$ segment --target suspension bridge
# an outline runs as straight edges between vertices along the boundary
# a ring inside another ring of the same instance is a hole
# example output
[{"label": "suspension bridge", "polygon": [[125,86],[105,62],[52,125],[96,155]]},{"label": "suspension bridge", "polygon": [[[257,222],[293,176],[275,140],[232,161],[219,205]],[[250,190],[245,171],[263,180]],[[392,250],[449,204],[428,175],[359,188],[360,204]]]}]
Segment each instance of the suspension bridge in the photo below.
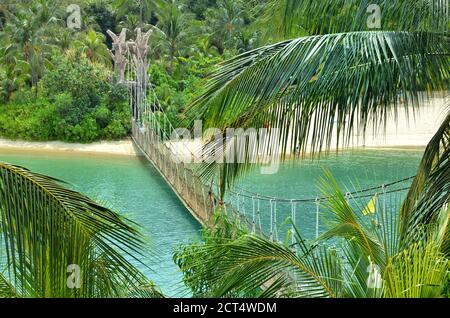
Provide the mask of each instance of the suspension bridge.
[{"label": "suspension bridge", "polygon": [[[129,89],[129,101],[132,112],[132,138],[135,144],[161,175],[190,213],[204,226],[212,226],[214,213],[218,208],[228,215],[244,223],[251,232],[266,236],[273,240],[281,240],[284,232],[292,234],[295,225],[298,229],[306,228],[310,230],[305,233],[308,238],[317,238],[323,229],[321,218],[321,207],[329,198],[325,196],[306,198],[287,198],[264,195],[237,187],[228,190],[224,200],[219,197],[212,182],[206,182],[196,173],[192,163],[185,163],[180,147],[185,144],[174,141],[172,137],[177,136],[177,132],[161,106],[147,72],[149,64],[147,59],[149,47],[148,41],[152,31],[144,33],[137,29],[135,41],[126,41],[126,31],[124,28],[119,36],[109,32],[113,40],[112,53],[118,78]],[[349,204],[363,210],[370,199],[376,199],[373,204],[385,210],[398,197],[392,194],[407,191],[413,177],[408,177],[397,181],[360,190],[346,193],[345,197]],[[184,151],[196,156],[187,147]]]}]

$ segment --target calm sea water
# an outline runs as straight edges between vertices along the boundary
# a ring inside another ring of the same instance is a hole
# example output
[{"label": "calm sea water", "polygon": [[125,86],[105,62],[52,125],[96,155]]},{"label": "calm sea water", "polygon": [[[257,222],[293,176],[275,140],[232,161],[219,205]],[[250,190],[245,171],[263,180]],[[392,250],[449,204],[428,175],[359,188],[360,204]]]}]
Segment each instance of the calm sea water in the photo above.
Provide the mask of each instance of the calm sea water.
[{"label": "calm sea water", "polygon": [[[320,188],[320,179],[324,177],[324,171],[329,170],[340,186],[343,192],[351,192],[385,184],[415,175],[425,148],[407,148],[403,149],[375,149],[361,150],[361,149],[345,151],[339,154],[332,154],[317,160],[305,159],[301,161],[292,161],[281,164],[276,174],[261,174],[257,169],[240,181],[238,187],[251,190],[259,194],[278,197],[286,199],[313,199],[322,195]],[[316,223],[316,202],[296,203],[296,224],[302,234],[308,238],[314,238]],[[285,221],[291,214],[291,202],[278,202],[276,206],[280,240],[290,227]],[[261,222],[265,232],[269,232],[271,202],[260,200]],[[250,218],[253,211],[253,202],[251,198],[238,197],[234,195],[231,199],[236,207],[236,201],[240,199],[240,206]],[[400,205],[407,191],[397,192],[386,196],[392,208]],[[408,187],[412,182],[410,181],[395,185],[396,189]],[[324,231],[324,222],[320,216],[320,229]],[[241,194],[246,192],[235,189],[236,193]],[[368,197],[360,202],[369,201],[372,197]],[[376,192],[380,190],[366,192],[370,194]],[[394,190],[393,186],[385,190]],[[323,215],[322,207],[319,214]]]},{"label": "calm sea water", "polygon": [[7,152],[0,149],[0,160],[24,166],[34,171],[50,175],[71,183],[73,188],[101,201],[106,201],[118,211],[141,226],[141,230],[149,239],[149,246],[148,257],[142,261],[148,266],[136,265],[167,294],[171,296],[183,294],[185,289],[182,283],[182,276],[177,267],[172,260],[173,249],[180,244],[199,240],[201,227],[185,208],[151,164],[132,156],[112,156],[58,153],[14,152]]},{"label": "calm sea water", "polygon": [[[168,296],[185,295],[180,272],[172,260],[173,249],[180,244],[199,240],[201,227],[184,207],[152,166],[140,158],[124,156],[86,155],[88,154],[9,151],[0,149],[0,160],[25,166],[30,169],[62,179],[71,183],[73,188],[110,204],[118,211],[139,224],[143,233],[150,238],[150,250],[147,258],[142,261],[149,267],[141,266],[141,270],[158,285]],[[333,155],[318,161],[305,160],[300,163],[288,163],[282,164],[278,173],[271,175],[262,175],[256,172],[242,179],[238,185],[258,193],[289,198],[297,198],[314,197],[320,193],[317,188],[318,180],[323,174],[323,168],[329,168],[342,186],[347,185],[351,189],[385,183],[415,174],[423,149],[391,150],[378,150],[371,150],[348,152],[338,156]],[[309,205],[303,208],[298,207],[297,224],[301,230],[311,235],[314,231],[314,205]],[[280,204],[278,208],[279,225],[290,213],[289,206]],[[250,201],[246,201],[247,214],[251,211]],[[268,214],[263,216],[263,222],[268,223]]]}]

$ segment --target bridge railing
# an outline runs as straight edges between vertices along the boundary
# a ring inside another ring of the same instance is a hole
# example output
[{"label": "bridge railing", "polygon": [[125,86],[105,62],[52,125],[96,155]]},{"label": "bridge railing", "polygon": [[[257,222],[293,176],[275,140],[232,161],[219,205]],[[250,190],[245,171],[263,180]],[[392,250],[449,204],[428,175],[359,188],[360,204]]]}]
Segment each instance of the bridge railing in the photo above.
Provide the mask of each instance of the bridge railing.
[{"label": "bridge railing", "polygon": [[[293,241],[294,226],[298,229],[304,238],[315,239],[327,230],[327,217],[332,216],[329,212],[329,201],[334,197],[330,196],[323,196],[299,198],[287,198],[263,195],[237,187],[227,192],[226,200],[230,206],[234,207],[237,215],[244,216],[249,220],[249,229],[263,233],[273,240],[284,241],[288,236]],[[345,199],[350,207],[359,215],[367,221],[375,225],[384,223],[386,217],[392,221],[391,225],[395,224],[398,210],[402,204],[413,178],[409,177],[384,184],[356,190],[344,193]]]},{"label": "bridge railing", "polygon": [[[132,127],[134,141],[153,164],[189,210],[194,217],[207,226],[212,224],[214,214],[217,208],[221,208],[226,214],[238,220],[252,232],[276,240],[282,241],[288,236],[293,240],[294,225],[306,237],[310,239],[316,238],[326,230],[323,215],[324,207],[330,198],[322,197],[295,199],[276,197],[259,194],[237,187],[228,191],[223,203],[214,193],[212,185],[206,185],[195,173],[190,165],[176,159],[175,146],[158,131],[158,125],[152,127],[152,120],[146,121],[142,125],[133,119]],[[382,185],[345,193],[345,197],[351,207],[364,213],[374,220],[381,217],[380,212],[399,207],[413,177],[409,177]]]},{"label": "bridge railing", "polygon": [[188,165],[173,158],[176,154],[154,129],[145,124],[141,125],[133,119],[132,124],[132,133],[134,141],[145,155],[159,171],[166,181],[172,188],[190,211],[200,222],[206,225],[212,220],[212,216],[218,201],[211,188],[204,184]]}]

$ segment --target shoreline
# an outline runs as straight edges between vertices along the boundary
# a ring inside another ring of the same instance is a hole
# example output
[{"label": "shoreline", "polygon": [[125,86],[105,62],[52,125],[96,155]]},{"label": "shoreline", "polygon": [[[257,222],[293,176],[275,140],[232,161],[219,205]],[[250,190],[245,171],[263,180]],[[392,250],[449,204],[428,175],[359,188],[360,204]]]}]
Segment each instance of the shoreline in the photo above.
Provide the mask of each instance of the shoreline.
[{"label": "shoreline", "polygon": [[[135,157],[142,156],[141,152],[134,144],[131,138],[117,141],[100,141],[87,144],[75,143],[70,143],[58,141],[30,141],[12,140],[0,138],[0,150],[8,151],[18,151],[23,152],[27,151],[38,152],[47,152],[71,154],[104,155],[130,156]],[[338,150],[339,153],[350,151],[377,150],[409,150],[414,151],[425,148],[426,144],[419,142],[415,144],[392,144],[388,142],[384,144],[368,145],[355,145],[347,147],[343,147]],[[329,150],[329,155],[337,150],[333,148]],[[288,153],[286,159],[292,159],[293,156]],[[180,146],[180,148],[185,148]]]},{"label": "shoreline", "polygon": [[70,143],[58,141],[32,141],[12,140],[0,138],[0,150],[15,151],[24,151],[29,150],[35,152],[54,152],[96,154],[118,155],[125,156],[138,156],[139,154],[132,141],[131,138],[117,141],[100,141],[87,144],[75,143]]}]

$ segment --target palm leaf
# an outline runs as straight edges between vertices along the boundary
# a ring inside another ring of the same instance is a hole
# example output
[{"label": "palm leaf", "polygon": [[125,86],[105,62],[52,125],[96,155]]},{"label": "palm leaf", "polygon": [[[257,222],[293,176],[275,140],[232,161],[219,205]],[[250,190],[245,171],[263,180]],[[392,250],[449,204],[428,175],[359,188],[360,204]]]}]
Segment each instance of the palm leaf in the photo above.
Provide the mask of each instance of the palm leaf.
[{"label": "palm leaf", "polygon": [[303,30],[311,34],[319,34],[368,30],[367,21],[372,11],[369,10],[371,5],[378,5],[380,12],[380,29],[395,31],[447,31],[448,25],[448,2],[444,0],[349,0],[324,0],[320,1],[310,0],[299,1],[293,0],[285,0],[281,1],[272,1],[272,8],[276,9],[282,13],[277,21],[280,29],[285,36],[294,35]]},{"label": "palm leaf", "polygon": [[[9,283],[21,297],[124,297],[130,289],[138,289],[148,285],[147,280],[128,260],[141,258],[144,245],[143,238],[132,223],[110,210],[99,205],[82,194],[62,187],[56,179],[32,172],[22,167],[0,162],[0,224],[2,228],[1,248],[6,251],[6,270]],[[81,288],[69,288],[67,282],[69,275],[67,271],[70,264],[77,264],[81,271]]]},{"label": "palm leaf", "polygon": [[246,234],[226,244],[206,244],[197,251],[208,254],[208,259],[197,259],[197,264],[191,264],[197,280],[206,281],[209,286],[213,286],[212,297],[222,297],[230,294],[243,296],[250,295],[256,295],[263,297],[337,297],[340,291],[341,281],[339,261],[335,254],[322,247],[310,248],[298,237],[299,256],[288,247],[261,237]]},{"label": "palm leaf", "polygon": [[428,224],[434,222],[437,218],[442,207],[449,203],[450,187],[450,111],[427,146],[420,164],[418,170],[417,174],[413,182],[402,207],[401,214],[402,221],[401,226],[402,236],[404,240],[414,240],[415,231],[413,230],[420,224]]},{"label": "palm leaf", "polygon": [[6,278],[0,273],[0,298],[13,298],[17,296],[14,288]]},{"label": "palm leaf", "polygon": [[369,227],[361,213],[356,213],[347,201],[344,194],[340,189],[336,181],[328,170],[321,181],[321,191],[326,195],[328,199],[324,200],[323,207],[328,212],[324,218],[328,225],[329,229],[318,238],[317,241],[327,240],[338,237],[346,238],[347,241],[351,241],[354,246],[353,249],[357,247],[360,252],[381,267],[385,266],[386,254],[383,246],[374,232],[373,227]]},{"label": "palm leaf", "polygon": [[[229,128],[269,127],[265,143],[280,145],[280,152],[283,157],[289,153],[299,155],[308,152],[317,153],[332,146],[333,134],[337,135],[336,148],[350,144],[352,133],[357,131],[364,135],[370,123],[375,133],[382,130],[389,117],[397,118],[398,113],[403,108],[409,117],[408,106],[418,109],[419,101],[427,97],[422,91],[445,90],[449,76],[449,39],[440,34],[384,31],[370,31],[320,35],[300,38],[263,47],[243,54],[227,62],[211,76],[204,93],[189,106],[190,111],[202,120],[205,128],[217,127],[224,133]],[[230,178],[237,176],[243,165],[235,157],[226,159],[221,168],[226,170],[223,175]],[[274,147],[261,146],[257,141],[257,153],[246,154],[244,163],[253,166],[249,159],[271,157]],[[203,176],[208,177],[218,174],[218,164],[213,160],[208,160],[198,170]],[[218,142],[223,144],[224,140],[212,140],[209,148],[215,148]],[[406,102],[402,105],[398,102],[400,93]]]},{"label": "palm leaf", "polygon": [[443,284],[448,274],[449,262],[441,253],[438,246],[432,241],[423,243],[416,243],[412,245],[397,256],[389,263],[383,276],[385,295],[387,297],[412,298],[421,298],[440,297],[443,289]]}]

